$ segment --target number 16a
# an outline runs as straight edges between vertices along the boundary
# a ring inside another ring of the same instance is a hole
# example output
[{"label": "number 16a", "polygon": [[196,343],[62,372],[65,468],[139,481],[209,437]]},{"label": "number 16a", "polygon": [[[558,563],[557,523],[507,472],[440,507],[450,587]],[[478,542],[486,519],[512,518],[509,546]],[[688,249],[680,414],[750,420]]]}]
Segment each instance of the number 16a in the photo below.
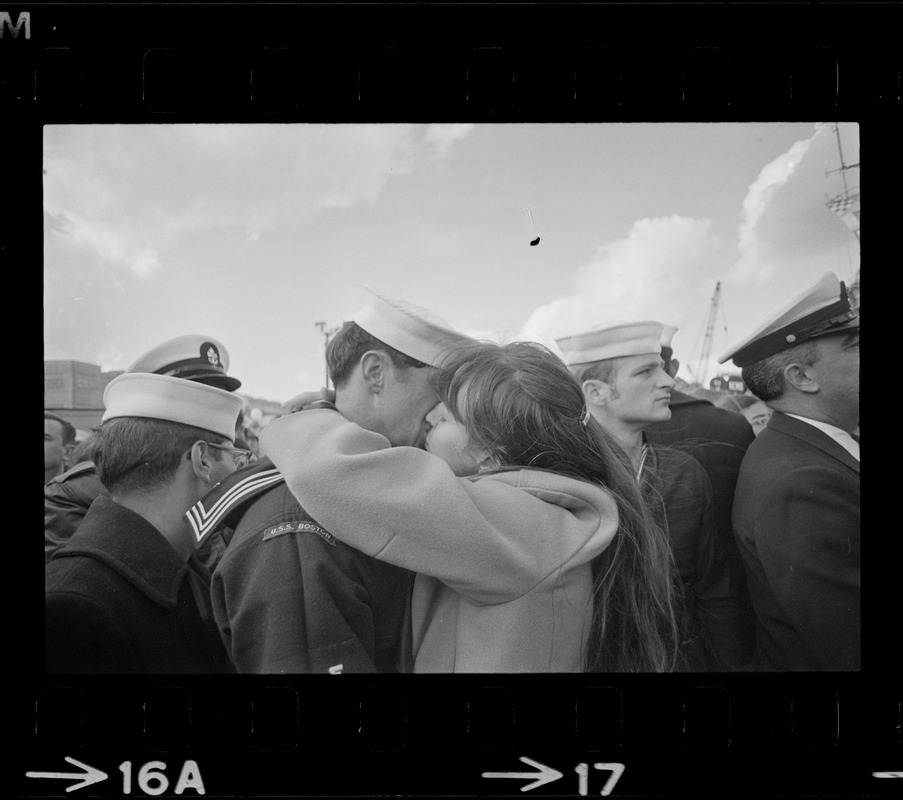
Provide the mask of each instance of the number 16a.
[{"label": "number 16a", "polygon": [[[610,771],[611,774],[600,792],[601,796],[606,796],[610,794],[625,769],[625,765],[620,763],[594,763],[594,768],[599,770]],[[588,777],[589,771],[588,764],[584,763],[580,763],[575,769],[579,777],[578,792],[580,796],[586,796],[588,793]]]}]

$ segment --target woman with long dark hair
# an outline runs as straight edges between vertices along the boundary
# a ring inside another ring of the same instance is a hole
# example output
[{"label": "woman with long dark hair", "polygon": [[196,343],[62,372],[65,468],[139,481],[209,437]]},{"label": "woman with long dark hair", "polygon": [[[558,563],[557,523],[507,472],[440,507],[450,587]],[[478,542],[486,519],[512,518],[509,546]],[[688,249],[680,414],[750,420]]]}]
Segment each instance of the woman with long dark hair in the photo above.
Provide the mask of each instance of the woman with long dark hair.
[{"label": "woman with long dark hair", "polygon": [[308,410],[273,421],[261,434],[261,447],[284,475],[291,490],[315,519],[340,541],[417,573],[412,600],[414,671],[573,671],[666,672],[680,667],[678,640],[680,605],[667,537],[647,511],[634,478],[604,429],[587,414],[580,385],[554,353],[537,343],[517,342],[504,345],[481,343],[451,352],[434,378],[441,402],[427,417],[426,452],[415,448],[390,448],[388,441],[345,420],[327,403],[312,403],[319,395],[300,395],[292,404],[311,404]]}]

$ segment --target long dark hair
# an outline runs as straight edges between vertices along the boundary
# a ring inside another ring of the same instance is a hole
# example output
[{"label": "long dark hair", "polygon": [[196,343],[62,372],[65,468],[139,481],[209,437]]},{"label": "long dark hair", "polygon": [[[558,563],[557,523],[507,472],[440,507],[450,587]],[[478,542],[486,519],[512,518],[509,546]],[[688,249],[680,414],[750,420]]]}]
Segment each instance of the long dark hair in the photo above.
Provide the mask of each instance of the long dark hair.
[{"label": "long dark hair", "polygon": [[560,359],[546,347],[534,342],[514,342],[503,345],[481,342],[450,353],[435,377],[436,390],[452,414],[464,425],[472,441],[486,449],[503,468],[525,468],[546,470],[598,484],[610,492],[618,507],[619,525],[614,541],[593,561],[593,612],[584,663],[586,671],[656,672],[674,671],[678,660],[679,603],[670,546],[665,533],[649,513],[623,451],[599,423],[590,417],[584,424],[586,410],[581,386]]}]

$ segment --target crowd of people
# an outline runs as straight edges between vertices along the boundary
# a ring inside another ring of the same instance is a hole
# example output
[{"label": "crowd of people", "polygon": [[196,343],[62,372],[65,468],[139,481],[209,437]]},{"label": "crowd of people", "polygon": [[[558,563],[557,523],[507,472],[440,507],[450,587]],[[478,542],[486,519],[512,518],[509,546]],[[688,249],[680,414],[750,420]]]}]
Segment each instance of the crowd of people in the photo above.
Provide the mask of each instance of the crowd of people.
[{"label": "crowd of people", "polygon": [[653,320],[612,323],[560,337],[556,351],[534,342],[494,343],[472,340],[426,309],[377,294],[333,335],[325,353],[332,386],[300,393],[249,443],[225,345],[210,336],[180,336],[143,355],[106,387],[102,422],[78,453],[72,424],[45,410],[45,661],[48,674],[223,673],[690,672],[847,671],[860,669],[859,487],[859,315],[838,278],[827,272],[720,358],[738,366],[751,393],[716,403],[677,390],[672,326]]}]

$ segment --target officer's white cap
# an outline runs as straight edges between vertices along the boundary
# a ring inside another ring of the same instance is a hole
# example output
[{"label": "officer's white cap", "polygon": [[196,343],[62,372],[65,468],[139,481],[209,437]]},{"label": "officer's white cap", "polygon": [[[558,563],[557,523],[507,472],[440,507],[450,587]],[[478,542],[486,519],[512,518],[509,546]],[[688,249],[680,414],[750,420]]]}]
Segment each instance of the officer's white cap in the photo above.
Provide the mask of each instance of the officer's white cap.
[{"label": "officer's white cap", "polygon": [[373,296],[370,302],[355,313],[351,320],[372,336],[409,357],[431,366],[439,366],[445,353],[459,346],[472,343],[473,339],[455,331],[444,319],[426,309],[406,301],[385,297],[369,287],[365,287]]},{"label": "officer's white cap", "polygon": [[661,339],[664,326],[660,323],[652,321],[642,321],[600,326],[582,333],[555,339],[556,343],[561,351],[566,365],[571,366],[591,363],[619,357],[661,353]]},{"label": "officer's white cap", "polygon": [[771,315],[751,333],[718,358],[718,363],[723,363],[730,358],[737,367],[743,367],[789,349],[805,341],[818,337],[859,327],[859,313],[851,308],[845,286],[833,273],[828,272],[793,298],[776,313]]},{"label": "officer's white cap", "polygon": [[227,374],[229,367],[229,355],[224,345],[213,337],[202,334],[188,334],[168,340],[152,348],[137,359],[126,371],[130,373],[154,373],[191,380],[232,391],[240,387],[241,383],[238,379]]},{"label": "officer's white cap", "polygon": [[242,399],[237,395],[228,391],[193,381],[155,374],[143,373],[123,373],[112,380],[105,388],[103,399],[106,408],[101,421],[124,417],[134,417],[155,419],[185,424],[216,433],[230,440],[234,439],[238,414],[242,407]]}]

